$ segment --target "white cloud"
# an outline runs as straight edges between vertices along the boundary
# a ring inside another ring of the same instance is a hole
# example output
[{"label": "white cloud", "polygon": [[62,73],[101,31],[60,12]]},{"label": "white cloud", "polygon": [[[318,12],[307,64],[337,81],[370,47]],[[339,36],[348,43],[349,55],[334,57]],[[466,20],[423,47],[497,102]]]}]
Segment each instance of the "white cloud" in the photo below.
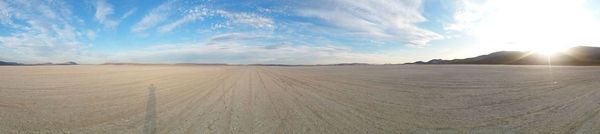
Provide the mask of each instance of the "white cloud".
[{"label": "white cloud", "polygon": [[132,31],[135,32],[141,32],[145,30],[153,27],[157,25],[166,19],[170,13],[171,7],[173,3],[171,0],[160,5],[156,8],[151,10],[151,11],[142,18],[142,20],[137,23],[132,27]]},{"label": "white cloud", "polygon": [[[2,59],[5,59],[22,62],[63,62],[66,60],[75,59],[84,44],[79,41],[80,35],[70,21],[77,20],[70,12],[69,7],[58,1],[54,2],[40,1],[11,1],[7,2],[1,1],[0,6],[4,5],[11,8],[3,8],[12,15],[4,19],[2,24],[13,29],[6,35],[0,36],[0,47],[4,48],[0,50]],[[14,22],[24,22],[22,23],[12,23]]]},{"label": "white cloud", "polygon": [[[106,53],[86,52],[86,46],[92,45],[88,41],[100,36],[100,30],[86,26],[87,21],[95,21],[107,28],[117,27],[122,20],[139,13],[137,8],[119,11],[121,5],[111,5],[110,1],[101,0],[94,3],[96,9],[92,17],[86,16],[85,21],[70,13],[72,7],[61,5],[62,1],[17,0],[13,1],[0,0],[0,23],[11,30],[0,36],[0,58],[23,62],[63,62],[67,60],[87,60],[83,62],[103,62],[108,60],[135,62],[215,62],[238,63],[282,63],[291,64],[334,63],[345,62],[396,63],[403,59],[396,55],[376,52],[363,53],[352,50],[350,46],[346,47],[327,36],[348,35],[352,38],[361,37],[383,45],[390,40],[415,45],[423,45],[442,37],[438,34],[416,26],[419,23],[427,21],[421,14],[421,1],[310,1],[296,9],[290,5],[273,9],[262,9],[253,12],[233,10],[229,10],[224,6],[193,6],[189,9],[186,2],[168,1],[147,12],[143,9],[144,16],[128,30],[135,32],[144,32],[156,29],[157,32],[170,32],[186,25],[212,17],[210,23],[215,29],[204,34],[215,34],[219,32],[230,32],[209,37],[206,42],[157,45],[139,50],[120,50],[123,52],[112,52]],[[298,22],[294,19],[274,20],[278,16],[289,16],[298,15],[323,20],[327,25],[319,22],[305,25],[314,20]],[[180,17],[174,14],[184,12]],[[176,16],[181,18],[169,20]]]},{"label": "white cloud", "polygon": [[401,41],[411,45],[424,45],[433,40],[442,39],[443,36],[432,31],[418,27],[416,24],[428,20],[422,15],[421,0],[380,1],[362,0],[355,0],[351,1],[345,0],[334,0],[332,1],[310,1],[303,4],[297,11],[299,15],[318,18],[337,28],[343,32],[347,32],[353,35],[372,38]]},{"label": "white cloud", "polygon": [[4,47],[11,50],[4,50],[1,52],[7,54],[5,58],[21,62],[63,62],[75,58],[78,51],[81,49],[82,45],[76,41],[64,40],[47,35],[43,34],[26,34],[28,33],[14,36],[6,36],[0,37],[0,44]]},{"label": "white cloud", "polygon": [[234,42],[246,41],[250,40],[263,39],[268,39],[273,38],[272,36],[259,33],[223,33],[225,34],[221,34],[215,35],[209,38],[208,42],[206,44],[210,45],[215,44],[219,44],[233,41]]},{"label": "white cloud", "polygon": [[456,7],[457,9],[453,17],[454,21],[453,23],[445,24],[443,29],[448,30],[461,31],[469,29],[473,27],[476,22],[480,21],[485,14],[484,10],[485,8],[481,5],[475,3],[469,0],[462,0],[456,2]]},{"label": "white cloud", "polygon": [[131,9],[126,12],[122,15],[120,19],[122,20],[134,14],[137,10],[137,8],[132,8],[134,9]]},{"label": "white cloud", "polygon": [[193,43],[189,44],[160,45],[140,50],[123,52],[110,57],[108,62],[135,62],[158,63],[174,63],[183,62],[206,63],[227,63],[240,64],[263,63],[292,64],[326,64],[352,62],[383,63],[398,63],[401,58],[393,57],[389,55],[377,54],[359,53],[353,52],[347,48],[331,46],[293,46],[287,45],[276,47],[271,47],[247,45],[233,43],[208,45],[199,43]]},{"label": "white cloud", "polygon": [[108,17],[113,14],[114,10],[111,4],[107,2],[104,0],[98,0],[96,4],[95,20],[102,24],[106,27],[111,28],[113,28],[118,25],[119,22],[111,19]]},{"label": "white cloud", "polygon": [[56,35],[55,37],[61,39],[61,40],[72,41],[77,41],[77,36],[78,36],[76,31],[75,28],[70,25],[64,25],[61,27],[60,27],[57,25],[53,25],[52,28],[52,32],[53,30]]},{"label": "white cloud", "polygon": [[206,16],[212,15],[211,11],[205,7],[197,7],[186,11],[184,16],[181,18],[173,22],[160,27],[159,31],[164,33],[165,32],[169,32],[178,27],[187,23],[188,23],[203,19],[205,15]]},{"label": "white cloud", "polygon": [[213,25],[215,29],[229,27],[234,24],[238,24],[247,25],[252,27],[270,30],[275,28],[275,23],[272,18],[267,17],[252,13],[244,12],[232,12],[224,10],[220,10],[210,9],[204,6],[199,6],[185,11],[183,17],[177,20],[162,26],[159,28],[159,32],[163,32],[163,33],[172,31],[174,29],[183,25],[204,19],[206,17],[218,17],[225,18],[225,22],[219,22]]},{"label": "white cloud", "polygon": [[107,62],[134,62],[157,63],[178,63],[183,62],[206,63],[224,63],[241,64],[264,63],[291,64],[325,64],[354,62],[377,63],[401,63],[404,59],[397,55],[389,54],[380,54],[353,52],[350,48],[341,46],[320,44],[315,46],[301,45],[295,45],[288,42],[283,42],[279,44],[269,45],[251,44],[247,44],[246,40],[257,40],[273,38],[273,36],[269,35],[249,33],[226,33],[213,36],[208,42],[190,43],[168,44],[153,46],[138,50],[127,51],[108,56]]},{"label": "white cloud", "polygon": [[242,24],[246,24],[252,26],[256,28],[264,28],[271,29],[275,27],[275,25],[274,21],[270,18],[262,16],[252,13],[244,13],[246,12],[239,13],[235,13],[222,10],[218,10],[217,13],[218,14],[224,17],[229,19],[229,22]]},{"label": "white cloud", "polygon": [[12,24],[12,21],[10,20],[11,16],[10,12],[10,8],[8,4],[2,0],[0,0],[0,23],[7,24]]},{"label": "white cloud", "polygon": [[96,32],[95,32],[91,30],[87,30],[86,33],[86,37],[89,39],[95,39],[96,35]]}]

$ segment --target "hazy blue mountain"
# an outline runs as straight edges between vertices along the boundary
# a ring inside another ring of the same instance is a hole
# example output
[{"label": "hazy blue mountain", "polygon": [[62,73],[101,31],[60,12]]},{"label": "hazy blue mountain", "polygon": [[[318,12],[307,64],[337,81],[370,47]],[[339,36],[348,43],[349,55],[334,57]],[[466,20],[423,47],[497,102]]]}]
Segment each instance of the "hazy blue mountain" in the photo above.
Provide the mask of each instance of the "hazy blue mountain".
[{"label": "hazy blue mountain", "polygon": [[12,62],[10,62],[0,61],[0,65],[24,65],[22,63]]}]

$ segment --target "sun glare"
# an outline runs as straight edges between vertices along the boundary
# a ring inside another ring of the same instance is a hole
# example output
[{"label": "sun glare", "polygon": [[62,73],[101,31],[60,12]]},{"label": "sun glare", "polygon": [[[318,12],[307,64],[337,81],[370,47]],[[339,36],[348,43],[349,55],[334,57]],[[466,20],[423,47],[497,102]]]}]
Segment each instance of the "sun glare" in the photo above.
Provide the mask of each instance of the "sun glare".
[{"label": "sun glare", "polygon": [[547,47],[545,48],[540,48],[536,50],[533,50],[534,52],[539,53],[543,55],[551,57],[556,55],[562,52],[566,51],[567,48],[553,47]]},{"label": "sun glare", "polygon": [[547,55],[553,55],[566,49],[577,45],[594,43],[599,40],[593,35],[598,35],[599,26],[592,13],[585,8],[585,1],[577,0],[533,0],[529,1],[515,0],[502,0],[500,1],[491,1],[482,6],[483,14],[481,20],[473,28],[473,34],[480,39],[480,44],[487,49],[505,50],[528,51],[538,52]]}]

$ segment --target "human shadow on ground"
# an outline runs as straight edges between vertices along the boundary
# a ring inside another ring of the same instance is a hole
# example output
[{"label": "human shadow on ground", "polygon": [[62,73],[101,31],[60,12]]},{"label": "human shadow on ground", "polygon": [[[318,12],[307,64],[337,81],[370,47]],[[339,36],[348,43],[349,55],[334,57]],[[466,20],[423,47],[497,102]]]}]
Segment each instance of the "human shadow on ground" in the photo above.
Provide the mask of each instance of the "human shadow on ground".
[{"label": "human shadow on ground", "polygon": [[156,88],[153,84],[148,87],[148,98],[146,107],[146,111],[144,129],[144,134],[155,134],[156,132],[157,119],[156,108],[156,99],[155,92]]}]

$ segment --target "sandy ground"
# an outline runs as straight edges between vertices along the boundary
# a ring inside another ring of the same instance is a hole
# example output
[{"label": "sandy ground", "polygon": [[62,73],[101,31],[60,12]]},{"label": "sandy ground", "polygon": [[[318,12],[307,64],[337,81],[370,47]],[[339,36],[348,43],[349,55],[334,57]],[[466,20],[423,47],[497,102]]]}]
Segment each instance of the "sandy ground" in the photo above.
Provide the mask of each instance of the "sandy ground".
[{"label": "sandy ground", "polygon": [[547,66],[456,66],[452,65],[360,66],[283,67],[225,66],[141,66],[82,65],[78,66],[50,66],[0,67],[0,133],[294,133],[600,133],[600,67],[554,67],[550,70]]}]

